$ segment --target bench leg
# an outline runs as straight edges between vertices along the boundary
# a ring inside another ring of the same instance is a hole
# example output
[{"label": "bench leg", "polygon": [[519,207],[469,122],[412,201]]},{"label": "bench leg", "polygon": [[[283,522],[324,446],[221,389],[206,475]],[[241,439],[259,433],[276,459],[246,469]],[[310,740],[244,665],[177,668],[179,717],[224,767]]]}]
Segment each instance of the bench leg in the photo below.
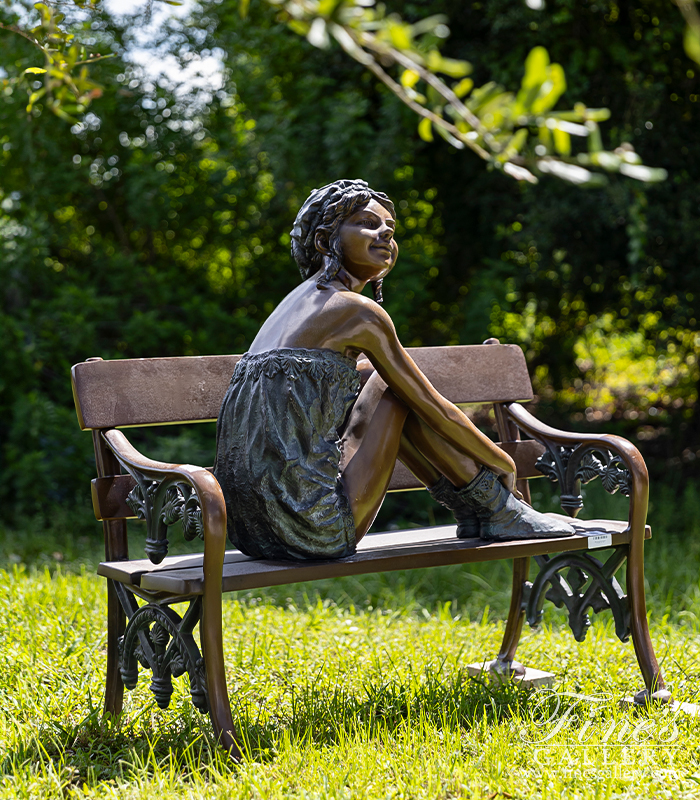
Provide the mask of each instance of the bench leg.
[{"label": "bench leg", "polygon": [[225,675],[221,621],[221,594],[219,593],[218,615],[212,603],[208,604],[205,596],[200,632],[201,642],[206,665],[206,677],[210,716],[216,737],[222,747],[236,760],[241,759],[241,753],[235,738],[233,722]]},{"label": "bench leg", "polygon": [[515,654],[520,638],[525,617],[524,594],[525,587],[529,572],[529,558],[514,558],[511,603],[503,639],[500,650],[495,661],[491,666],[492,670],[502,674],[510,674],[514,671],[517,673],[522,671],[521,666],[514,662]]},{"label": "bench leg", "polygon": [[[124,687],[120,673],[118,643],[125,630],[126,616],[119,599],[113,580],[107,580],[107,662],[104,707],[104,713],[119,717],[123,706]],[[128,550],[126,524],[125,520],[112,520],[103,522],[105,542],[105,554],[108,561],[128,558]]]},{"label": "bench leg", "polygon": [[[126,619],[113,581],[107,580],[107,663],[104,708],[104,713],[119,716],[122,712],[124,689],[120,672],[118,644],[120,637],[124,634]],[[128,560],[128,541],[126,519],[103,520],[103,529],[106,561]],[[121,472],[120,467],[114,455],[105,444],[99,430],[93,430],[92,435],[98,476],[117,475]]]},{"label": "bench leg", "polygon": [[118,641],[125,631],[126,617],[119,600],[113,581],[107,580],[108,603],[107,620],[108,624],[107,637],[107,663],[104,708],[104,713],[117,717],[121,714],[123,705],[124,687],[121,676],[120,669],[118,646]]},{"label": "bench leg", "polygon": [[[534,627],[540,622],[545,597],[553,602],[556,607],[567,609],[570,627],[577,641],[584,641],[590,623],[587,611],[599,612],[608,608],[613,613],[616,635],[625,643],[631,635],[635,652],[646,688],[635,695],[634,703],[642,705],[652,702],[670,703],[672,697],[667,690],[651,643],[646,612],[643,561],[643,525],[637,536],[633,534],[629,545],[617,546],[604,563],[585,551],[581,551],[550,556],[535,556],[541,570],[529,590],[525,610],[528,623]],[[627,563],[627,596],[613,575],[626,559]],[[505,639],[502,654],[507,655]]]},{"label": "bench leg", "polygon": [[222,575],[227,538],[225,505],[220,487],[212,475],[207,474],[199,488],[200,500],[208,494],[212,496],[209,502],[201,502],[204,537],[204,551],[203,564],[204,588],[200,629],[200,639],[206,667],[206,677],[210,716],[216,737],[232,758],[238,760],[242,755],[237,743],[227,687],[223,652],[222,617]]},{"label": "bench leg", "polygon": [[645,685],[645,689],[635,695],[635,703],[643,705],[651,701],[665,703],[670,702],[672,698],[666,687],[651,641],[648,624],[644,588],[644,519],[636,527],[633,513],[632,532],[627,563],[627,591],[630,613],[630,630],[635,652]]}]

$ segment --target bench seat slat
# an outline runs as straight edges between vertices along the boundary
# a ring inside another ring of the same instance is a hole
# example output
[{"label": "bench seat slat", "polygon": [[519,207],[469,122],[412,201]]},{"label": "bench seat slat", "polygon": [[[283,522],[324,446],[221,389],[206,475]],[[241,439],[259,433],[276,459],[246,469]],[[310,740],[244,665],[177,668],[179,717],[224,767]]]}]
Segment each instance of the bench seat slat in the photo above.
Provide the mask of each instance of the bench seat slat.
[{"label": "bench seat slat", "polygon": [[[357,553],[350,557],[331,561],[310,561],[304,562],[260,560],[252,559],[235,550],[227,551],[223,571],[223,591],[245,590],[319,579],[395,570],[448,565],[581,550],[588,549],[588,535],[610,532],[613,546],[629,542],[629,529],[626,521],[597,520],[582,521],[566,519],[576,528],[576,535],[557,539],[498,542],[487,543],[479,540],[460,540],[455,537],[456,525],[370,534],[359,543]],[[202,555],[168,557],[159,565],[153,565],[148,560],[102,563],[97,570],[100,575],[153,592],[188,595],[202,594],[203,590]],[[647,525],[646,538],[652,535]],[[560,514],[551,517],[563,519]]]}]

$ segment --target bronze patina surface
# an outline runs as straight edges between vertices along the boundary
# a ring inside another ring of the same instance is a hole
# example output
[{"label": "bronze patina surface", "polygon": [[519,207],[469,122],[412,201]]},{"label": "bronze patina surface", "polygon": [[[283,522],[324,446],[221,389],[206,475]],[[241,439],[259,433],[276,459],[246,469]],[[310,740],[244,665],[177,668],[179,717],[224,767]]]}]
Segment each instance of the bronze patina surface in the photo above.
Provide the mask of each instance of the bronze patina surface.
[{"label": "bronze patina surface", "polygon": [[248,555],[259,558],[330,558],[347,556],[355,551],[355,528],[352,513],[339,481],[339,432],[360,391],[360,377],[354,362],[336,351],[285,348],[244,356],[238,364],[223,402],[217,432],[217,458],[214,471],[226,498],[229,538],[237,548]]},{"label": "bronze patina surface", "polygon": [[[253,559],[237,550],[226,551],[226,508],[222,490],[207,468],[155,461],[137,451],[119,427],[210,421],[219,409],[238,355],[104,361],[94,358],[75,366],[71,373],[80,427],[92,430],[98,474],[92,485],[95,515],[104,522],[106,560],[97,571],[108,580],[106,713],[120,714],[124,685],[132,687],[139,667],[152,672],[151,690],[162,707],[170,700],[172,678],[186,672],[195,707],[209,712],[216,735],[233,756],[240,756],[226,685],[222,633],[222,593],[308,580],[513,558],[512,598],[501,647],[490,668],[500,675],[520,672],[515,656],[524,621],[537,624],[545,597],[566,610],[576,638],[585,637],[589,614],[611,610],[619,638],[631,637],[646,688],[634,700],[639,704],[670,701],[650,640],[644,594],[644,539],[651,534],[645,523],[648,499],[648,474],[642,457],[630,442],[612,435],[571,433],[544,426],[518,402],[533,398],[522,349],[491,340],[484,345],[410,349],[409,355],[436,390],[452,403],[493,403],[500,445],[516,462],[520,491],[529,499],[528,478],[545,477],[559,485],[563,510],[573,518],[581,506],[580,485],[599,477],[605,489],[629,496],[629,510],[624,520],[572,520],[577,534],[558,538],[500,541],[477,537],[459,538],[459,526],[441,526],[365,536],[352,556],[325,560]],[[169,534],[180,528],[185,537],[202,536],[202,555],[167,556]],[[146,531],[146,559],[138,551],[130,560],[126,519],[143,519]],[[398,461],[388,488],[419,488],[423,484]],[[626,597],[614,576],[626,564]],[[531,584],[529,576],[531,560],[540,569]],[[192,636],[198,620],[200,647]],[[531,438],[521,442],[521,431]]]},{"label": "bronze patina surface", "polygon": [[[548,538],[574,534],[567,522],[550,520],[523,503],[516,486],[516,468],[512,457],[498,447],[434,387],[399,342],[392,320],[382,307],[382,283],[397,261],[395,210],[388,196],[371,190],[363,180],[343,180],[313,191],[298,213],[292,232],[292,252],[304,280],[270,315],[236,369],[218,418],[215,474],[226,496],[229,538],[241,550],[256,557],[324,558],[349,556],[370,527],[386,494],[397,457],[442,503],[457,513],[461,535],[492,540]],[[374,300],[361,294],[368,283],[373,287]],[[358,372],[354,367],[362,353],[365,357]]]}]

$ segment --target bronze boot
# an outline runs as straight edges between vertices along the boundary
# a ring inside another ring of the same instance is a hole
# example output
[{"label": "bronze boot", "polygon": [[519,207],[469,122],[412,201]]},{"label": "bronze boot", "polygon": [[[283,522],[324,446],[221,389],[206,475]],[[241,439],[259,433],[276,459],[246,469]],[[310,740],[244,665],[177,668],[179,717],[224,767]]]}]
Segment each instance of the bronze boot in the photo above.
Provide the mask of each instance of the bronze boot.
[{"label": "bronze boot", "polygon": [[480,520],[482,539],[498,541],[555,538],[574,534],[574,528],[563,521],[551,518],[535,510],[527,504],[517,499],[499,480],[497,474],[483,467],[476,477],[465,487],[458,492],[475,510]]},{"label": "bronze boot", "polygon": [[476,538],[480,537],[480,521],[476,511],[460,494],[460,492],[445,476],[441,476],[436,485],[427,489],[433,499],[453,512],[455,519],[458,524],[457,531],[457,537],[463,539]]}]

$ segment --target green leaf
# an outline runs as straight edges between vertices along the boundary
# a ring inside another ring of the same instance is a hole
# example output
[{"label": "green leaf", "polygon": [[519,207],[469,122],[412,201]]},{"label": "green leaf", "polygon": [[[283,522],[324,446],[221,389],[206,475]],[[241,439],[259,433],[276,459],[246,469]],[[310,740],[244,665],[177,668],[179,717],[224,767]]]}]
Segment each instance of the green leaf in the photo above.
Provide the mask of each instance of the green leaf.
[{"label": "green leaf", "polygon": [[308,33],[310,28],[310,24],[304,21],[292,19],[288,21],[288,27],[293,31],[298,34],[305,37]]},{"label": "green leaf", "polygon": [[506,147],[503,154],[505,156],[502,160],[508,160],[519,154],[526,142],[528,137],[528,132],[527,128],[519,128],[511,138]]},{"label": "green leaf", "polygon": [[504,173],[520,181],[524,180],[535,185],[540,181],[528,170],[522,166],[516,165],[510,162],[506,162],[503,166]]},{"label": "green leaf", "polygon": [[72,117],[67,113],[59,106],[50,105],[49,107],[54,114],[65,121],[75,125],[79,121]]},{"label": "green leaf", "polygon": [[695,29],[688,25],[685,30],[683,44],[687,55],[697,63],[700,64],[700,33]]},{"label": "green leaf", "polygon": [[74,66],[79,57],[79,53],[80,49],[76,43],[70,47],[65,55],[67,66],[68,64],[69,69]]},{"label": "green leaf", "polygon": [[638,164],[631,164],[623,162],[619,168],[620,174],[645,182],[660,182],[666,179],[667,175],[667,170],[660,168],[653,168]]},{"label": "green leaf", "polygon": [[426,63],[428,68],[434,72],[440,72],[455,78],[460,78],[468,74],[471,70],[471,65],[465,61],[452,59],[444,57],[436,50],[432,50],[427,54]]},{"label": "green leaf", "polygon": [[531,88],[542,85],[548,78],[549,55],[546,49],[540,46],[532,49],[528,55],[525,62],[525,73],[522,84],[523,88]]},{"label": "green leaf", "polygon": [[438,134],[446,141],[452,146],[458,149],[464,149],[464,143],[450,134],[450,133],[441,127],[435,126]]},{"label": "green leaf", "polygon": [[404,23],[399,23],[389,19],[387,26],[387,32],[393,46],[400,50],[409,50],[412,46],[412,38],[411,27]]},{"label": "green leaf", "polygon": [[538,97],[533,101],[532,108],[533,113],[541,113],[548,110],[554,106],[566,88],[566,81],[563,69],[560,65],[555,63],[550,65],[546,70],[547,78],[540,88]]},{"label": "green leaf", "polygon": [[595,122],[602,122],[606,121],[610,118],[611,114],[610,110],[606,108],[595,109],[587,108],[586,111],[586,118]]},{"label": "green leaf", "polygon": [[412,32],[414,37],[433,30],[439,25],[446,25],[448,21],[448,17],[443,14],[438,14],[426,18],[412,25]]},{"label": "green leaf", "polygon": [[34,67],[30,67],[30,68],[25,69],[23,74],[43,74],[47,72],[47,70],[43,68]]},{"label": "green leaf", "polygon": [[483,107],[489,103],[503,92],[502,87],[496,83],[491,81],[475,89],[472,93],[467,104],[471,110],[477,112]]},{"label": "green leaf", "polygon": [[330,17],[336,9],[339,4],[339,0],[320,0],[318,7],[317,12],[319,16]]},{"label": "green leaf", "polygon": [[608,182],[604,175],[593,173],[579,166],[559,161],[553,158],[546,158],[538,161],[537,166],[542,172],[550,174],[576,185],[593,187],[605,185]]},{"label": "green leaf", "polygon": [[427,142],[432,142],[433,138],[432,123],[430,119],[424,116],[421,120],[418,126],[418,131],[420,138]]},{"label": "green leaf", "polygon": [[419,73],[412,70],[407,69],[402,72],[400,79],[401,85],[407,88],[411,88],[416,85],[420,78]]},{"label": "green leaf", "polygon": [[553,131],[554,148],[563,156],[568,157],[571,152],[571,141],[569,133],[556,128]]},{"label": "green leaf", "polygon": [[548,116],[558,119],[575,122],[589,121],[596,122],[604,122],[610,118],[610,110],[606,108],[587,108],[583,103],[576,103],[573,111],[562,111],[550,112]]},{"label": "green leaf", "polygon": [[466,95],[470,92],[474,85],[474,81],[469,78],[465,78],[462,80],[453,87],[453,92],[460,98]]},{"label": "green leaf", "polygon": [[30,95],[27,107],[26,106],[26,111],[29,112],[31,111],[33,106],[39,98],[40,99],[46,92],[46,88],[43,88],[34,92]]},{"label": "green leaf", "polygon": [[248,12],[250,0],[239,0],[239,13],[242,18],[246,18]]},{"label": "green leaf", "polygon": [[317,17],[312,23],[306,36],[307,40],[313,45],[321,49],[327,48],[330,42],[326,26],[326,22],[322,17]]},{"label": "green leaf", "polygon": [[[498,91],[489,94],[486,101],[479,104],[476,112],[480,118],[483,125],[487,128],[493,131],[498,131],[506,127],[510,127],[509,121],[512,113],[513,97],[512,93],[502,91],[502,87],[495,86]],[[472,106],[471,102],[467,105]]]},{"label": "green leaf", "polygon": [[621,157],[623,161],[629,164],[638,165],[642,165],[642,160],[640,156],[633,150],[629,150],[625,149],[621,154]]},{"label": "green leaf", "polygon": [[591,153],[602,151],[603,147],[599,126],[594,122],[589,120],[585,125],[589,132],[588,141],[588,148]]},{"label": "green leaf", "polygon": [[429,85],[427,87],[427,94],[428,100],[431,106],[435,108],[440,106],[444,102],[442,97],[433,86]]},{"label": "green leaf", "polygon": [[[592,153],[589,157],[584,154],[579,155],[578,160],[582,163],[591,163],[600,167],[608,171],[614,172],[618,171],[622,162],[621,158],[613,153],[606,151]],[[585,159],[581,157],[585,155]]]}]

